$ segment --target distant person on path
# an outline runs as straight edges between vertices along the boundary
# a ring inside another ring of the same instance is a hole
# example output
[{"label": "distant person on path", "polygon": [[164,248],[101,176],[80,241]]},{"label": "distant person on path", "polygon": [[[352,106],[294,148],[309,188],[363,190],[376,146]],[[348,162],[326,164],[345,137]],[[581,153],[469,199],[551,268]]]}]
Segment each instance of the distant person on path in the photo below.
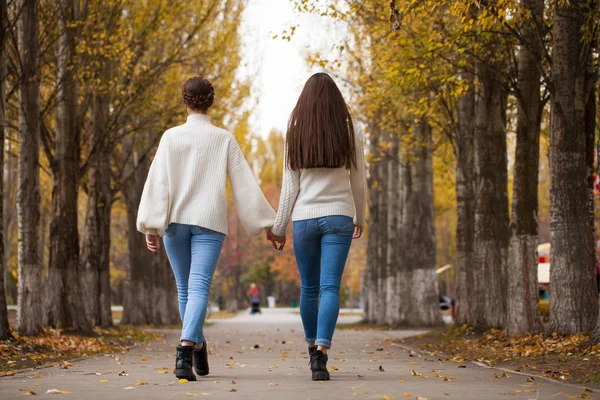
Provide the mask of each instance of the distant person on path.
[{"label": "distant person on path", "polygon": [[325,73],[317,73],[308,80],[290,117],[286,139],[283,183],[278,212],[272,230],[267,233],[267,237],[280,251],[285,244],[286,228],[291,215],[293,222],[294,250],[301,280],[300,312],[308,345],[313,380],[329,380],[327,350],[332,346],[332,339],[339,312],[340,303],[339,296],[341,279],[352,240],[361,237],[365,220],[366,196],[365,161],[362,137],[354,132],[350,111],[333,79]]},{"label": "distant person on path", "polygon": [[204,78],[194,77],[185,82],[182,92],[183,101],[189,114],[185,123],[167,130],[163,135],[148,174],[138,211],[137,229],[146,235],[147,248],[156,253],[160,248],[160,237],[164,235],[164,244],[177,284],[179,307],[183,327],[176,357],[176,377],[192,381],[196,379],[192,365],[197,375],[206,375],[210,372],[207,357],[207,347],[202,327],[205,320],[210,286],[227,230],[226,177],[230,180],[234,202],[240,218],[249,234],[255,235],[273,225],[275,213],[263,194],[234,136],[229,132],[213,125],[207,113],[214,101],[214,90],[212,84]]},{"label": "distant person on path", "polygon": [[256,284],[255,283],[251,283],[250,288],[248,295],[250,299],[251,307],[251,314],[253,315],[257,313],[261,314],[260,305],[260,292]]}]

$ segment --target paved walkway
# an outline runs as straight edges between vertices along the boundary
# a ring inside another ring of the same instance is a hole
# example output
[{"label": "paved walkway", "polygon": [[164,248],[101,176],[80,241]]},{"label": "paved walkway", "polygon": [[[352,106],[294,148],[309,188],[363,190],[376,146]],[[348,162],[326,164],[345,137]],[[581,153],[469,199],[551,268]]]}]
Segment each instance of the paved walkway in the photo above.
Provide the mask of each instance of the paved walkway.
[{"label": "paved walkway", "polygon": [[[526,376],[508,373],[509,377],[502,377],[502,372],[465,363],[466,368],[458,368],[458,364],[426,357],[411,356],[407,350],[393,343],[392,339],[415,335],[418,331],[360,331],[340,330],[336,332],[329,365],[332,370],[332,380],[328,382],[311,382],[307,356],[299,316],[286,310],[267,310],[261,315],[253,316],[243,313],[232,319],[218,321],[206,331],[210,352],[209,358],[211,374],[196,382],[178,383],[173,374],[174,354],[179,332],[173,330],[165,331],[166,339],[130,351],[125,354],[100,356],[77,362],[67,369],[52,367],[0,379],[0,399],[19,399],[29,391],[35,392],[43,398],[102,399],[165,399],[195,397],[218,399],[405,399],[458,399],[462,400],[517,399],[568,399],[583,393],[581,388],[539,379],[529,383]],[[340,323],[356,321],[357,317],[340,317]],[[72,394],[45,394],[52,388]],[[596,393],[587,393],[589,398],[600,399]]]}]

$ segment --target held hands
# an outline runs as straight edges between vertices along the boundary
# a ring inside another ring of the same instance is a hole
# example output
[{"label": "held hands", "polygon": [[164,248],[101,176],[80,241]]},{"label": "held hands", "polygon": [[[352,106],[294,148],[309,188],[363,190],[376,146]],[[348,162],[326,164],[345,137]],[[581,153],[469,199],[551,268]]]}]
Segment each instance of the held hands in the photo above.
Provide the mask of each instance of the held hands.
[{"label": "held hands", "polygon": [[156,235],[146,235],[146,243],[148,250],[149,250],[153,253],[157,253],[160,248],[160,240],[158,236]]},{"label": "held hands", "polygon": [[278,251],[282,251],[284,248],[286,242],[286,238],[285,236],[281,236],[275,235],[269,227],[266,231],[266,237],[268,241],[270,241],[273,246],[274,249]]}]

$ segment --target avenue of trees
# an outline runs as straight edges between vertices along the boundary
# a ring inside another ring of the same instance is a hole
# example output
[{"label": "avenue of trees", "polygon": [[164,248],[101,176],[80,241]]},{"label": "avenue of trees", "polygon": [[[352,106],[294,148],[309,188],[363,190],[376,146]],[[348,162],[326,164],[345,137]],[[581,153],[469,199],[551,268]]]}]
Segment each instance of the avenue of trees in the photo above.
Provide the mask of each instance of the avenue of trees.
[{"label": "avenue of trees", "polygon": [[[455,240],[456,322],[480,329],[503,328],[510,335],[544,330],[539,311],[538,289],[539,199],[548,195],[539,190],[541,164],[549,166],[549,234],[551,247],[549,332],[572,334],[594,330],[598,318],[593,187],[597,133],[599,4],[595,1],[563,0],[499,0],[471,1],[417,0],[375,1],[341,0],[328,3],[306,0],[294,2],[298,10],[332,19],[349,31],[346,42],[338,44],[337,56],[310,55],[311,62],[334,68],[355,94],[356,109],[369,139],[369,159],[370,207],[368,257],[365,279],[366,321],[379,324],[429,326],[441,324],[435,268],[441,266],[436,261],[435,209],[441,197],[454,197],[456,221]],[[435,165],[444,162],[453,169],[454,195],[433,190]],[[452,151],[450,157],[442,152],[450,145]]]}]

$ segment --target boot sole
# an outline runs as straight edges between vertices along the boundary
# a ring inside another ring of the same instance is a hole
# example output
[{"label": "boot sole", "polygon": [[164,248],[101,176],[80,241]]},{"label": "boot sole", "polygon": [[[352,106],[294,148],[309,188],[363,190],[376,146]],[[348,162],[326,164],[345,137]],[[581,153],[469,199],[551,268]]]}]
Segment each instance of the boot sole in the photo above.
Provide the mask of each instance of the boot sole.
[{"label": "boot sole", "polygon": [[209,370],[207,369],[208,370],[203,370],[195,369],[196,374],[200,376],[205,376],[209,374]]},{"label": "boot sole", "polygon": [[312,376],[312,380],[315,381],[325,381],[330,380],[330,378],[329,374],[325,371],[313,371]]},{"label": "boot sole", "polygon": [[175,374],[178,379],[186,379],[189,381],[196,381],[196,376],[192,374],[191,376],[186,376],[187,371],[182,369],[177,369]]}]

